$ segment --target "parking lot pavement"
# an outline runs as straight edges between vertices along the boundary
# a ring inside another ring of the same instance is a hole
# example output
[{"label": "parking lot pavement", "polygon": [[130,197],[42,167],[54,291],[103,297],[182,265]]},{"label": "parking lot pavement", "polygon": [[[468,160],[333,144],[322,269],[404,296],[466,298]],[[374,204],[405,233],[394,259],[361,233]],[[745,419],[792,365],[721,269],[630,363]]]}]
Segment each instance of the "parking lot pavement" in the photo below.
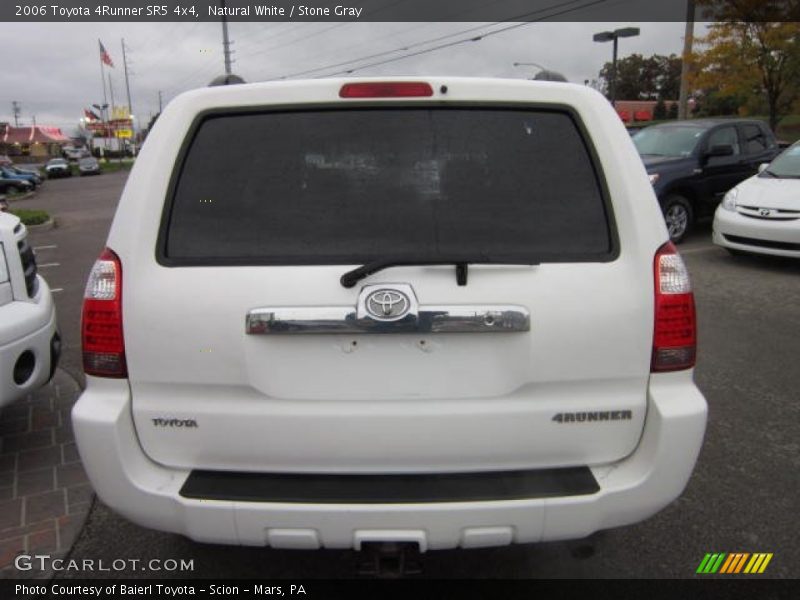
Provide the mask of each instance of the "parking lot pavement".
[{"label": "parking lot pavement", "polygon": [[12,563],[18,554],[47,554],[60,557],[70,550],[88,514],[93,494],[80,462],[74,440],[69,412],[80,390],[75,380],[59,368],[50,383],[10,406],[5,407],[0,415],[0,577],[47,576],[45,571],[18,571]]}]

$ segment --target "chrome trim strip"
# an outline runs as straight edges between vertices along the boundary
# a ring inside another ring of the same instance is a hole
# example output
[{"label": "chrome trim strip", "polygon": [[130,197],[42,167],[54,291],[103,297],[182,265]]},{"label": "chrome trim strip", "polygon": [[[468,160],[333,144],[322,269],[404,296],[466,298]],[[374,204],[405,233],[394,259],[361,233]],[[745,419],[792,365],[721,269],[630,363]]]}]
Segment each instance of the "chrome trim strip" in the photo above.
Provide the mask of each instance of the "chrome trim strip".
[{"label": "chrome trim strip", "polygon": [[311,334],[417,333],[503,333],[526,332],[530,330],[530,313],[525,307],[513,305],[420,305],[416,314],[412,313],[397,321],[378,321],[367,316],[358,317],[355,309],[345,306],[323,307],[269,307],[253,309],[246,315],[246,333],[262,335]]}]

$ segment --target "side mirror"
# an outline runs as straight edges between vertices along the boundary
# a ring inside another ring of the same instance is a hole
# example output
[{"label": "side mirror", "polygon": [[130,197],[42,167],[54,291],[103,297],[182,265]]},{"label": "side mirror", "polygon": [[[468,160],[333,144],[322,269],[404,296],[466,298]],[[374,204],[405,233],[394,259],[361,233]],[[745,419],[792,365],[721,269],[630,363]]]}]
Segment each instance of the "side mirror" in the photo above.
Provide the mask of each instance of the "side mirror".
[{"label": "side mirror", "polygon": [[711,157],[715,157],[730,156],[734,154],[733,146],[724,144],[725,145],[717,145],[711,146],[707,152],[706,151],[706,156]]},{"label": "side mirror", "polygon": [[767,169],[769,165],[769,163],[761,163],[758,167],[758,173],[761,173]]}]

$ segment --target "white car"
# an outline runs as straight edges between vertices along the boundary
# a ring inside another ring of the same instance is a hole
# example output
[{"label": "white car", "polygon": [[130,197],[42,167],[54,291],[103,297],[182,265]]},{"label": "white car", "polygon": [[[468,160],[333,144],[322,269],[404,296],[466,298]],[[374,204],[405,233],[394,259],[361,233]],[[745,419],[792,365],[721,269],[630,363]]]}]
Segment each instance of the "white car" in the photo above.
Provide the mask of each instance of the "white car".
[{"label": "white car", "polygon": [[50,179],[60,177],[70,177],[72,174],[71,168],[67,160],[62,158],[54,158],[47,162],[45,166],[45,172],[49,180]]},{"label": "white car", "polygon": [[594,531],[642,521],[678,498],[692,473],[703,439],[708,406],[692,379],[695,360],[695,308],[688,272],[669,238],[651,184],[625,128],[604,96],[582,85],[514,80],[432,77],[420,79],[331,79],[213,87],[184,93],[168,105],[153,128],[125,186],[106,244],[88,279],[83,315],[83,356],[88,385],[71,413],[80,454],[93,487],[107,505],[138,524],[208,542],[291,548],[361,548],[368,544],[410,544],[420,549],[466,548],[584,537]]},{"label": "white car", "polygon": [[761,165],[758,174],[744,181],[727,193],[715,213],[713,228],[713,242],[735,253],[751,253],[793,257],[800,257],[800,142],[796,142],[768,164]]},{"label": "white car", "polygon": [[44,279],[38,275],[33,251],[28,243],[26,228],[17,217],[8,213],[0,212],[0,407],[5,405],[43,385],[53,376],[60,353],[60,340],[57,328],[55,308],[51,293]]}]

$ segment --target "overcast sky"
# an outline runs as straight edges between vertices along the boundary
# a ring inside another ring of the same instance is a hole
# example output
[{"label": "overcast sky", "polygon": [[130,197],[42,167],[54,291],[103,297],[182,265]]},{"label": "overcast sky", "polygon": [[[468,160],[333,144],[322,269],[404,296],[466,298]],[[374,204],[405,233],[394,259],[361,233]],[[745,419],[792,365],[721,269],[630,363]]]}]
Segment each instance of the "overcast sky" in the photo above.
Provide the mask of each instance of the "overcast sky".
[{"label": "overcast sky", "polygon": [[[17,100],[22,107],[21,122],[29,126],[34,115],[38,124],[62,127],[67,135],[74,133],[83,109],[103,101],[97,40],[101,38],[116,66],[111,70],[116,105],[126,104],[121,39],[125,39],[131,71],[130,83],[134,115],[145,124],[158,110],[158,93],[161,89],[165,103],[181,92],[204,85],[224,71],[220,24],[211,22],[141,23],[11,23],[0,23],[0,36],[6,49],[4,67],[0,73],[0,121],[13,122],[12,101]],[[354,70],[353,76],[446,74],[470,76],[531,77],[539,70],[535,67],[514,67],[513,62],[534,62],[564,74],[572,82],[596,79],[603,64],[611,58],[611,43],[593,43],[591,34],[610,28],[640,26],[641,36],[620,40],[620,58],[633,53],[681,54],[684,24],[672,22],[650,23],[550,23],[536,22],[462,44],[381,65]],[[269,80],[379,54],[374,58],[323,69],[305,76],[324,76],[451,42],[471,38],[515,24],[443,23],[233,23],[228,24],[235,52],[233,70],[250,82]],[[444,36],[451,36],[433,43],[415,45]]]}]

